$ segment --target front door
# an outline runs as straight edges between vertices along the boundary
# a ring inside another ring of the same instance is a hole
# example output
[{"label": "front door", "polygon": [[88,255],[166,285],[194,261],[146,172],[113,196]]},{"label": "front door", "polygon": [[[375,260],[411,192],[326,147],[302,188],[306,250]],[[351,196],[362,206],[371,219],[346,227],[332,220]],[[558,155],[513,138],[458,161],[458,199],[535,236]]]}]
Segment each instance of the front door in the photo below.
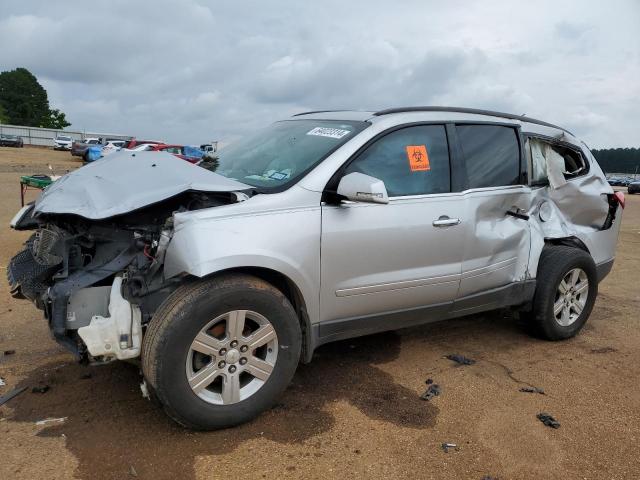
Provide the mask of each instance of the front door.
[{"label": "front door", "polygon": [[427,306],[441,305],[448,306],[455,298],[459,287],[466,226],[463,196],[450,193],[449,149],[444,125],[417,125],[394,130],[374,141],[346,166],[342,173],[361,172],[384,181],[390,199],[388,204],[377,204],[345,202],[339,205],[324,205],[322,209],[320,322],[330,322],[359,318],[360,329],[367,330],[367,317],[413,310],[418,311]]}]

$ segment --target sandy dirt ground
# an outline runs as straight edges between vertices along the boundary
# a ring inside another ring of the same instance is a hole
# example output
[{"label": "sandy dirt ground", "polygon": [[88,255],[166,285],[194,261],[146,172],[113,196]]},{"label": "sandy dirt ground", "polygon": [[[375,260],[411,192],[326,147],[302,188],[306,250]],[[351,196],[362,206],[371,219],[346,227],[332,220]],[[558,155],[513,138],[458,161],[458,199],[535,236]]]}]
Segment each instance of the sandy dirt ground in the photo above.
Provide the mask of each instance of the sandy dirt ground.
[{"label": "sandy dirt ground", "polygon": [[[497,479],[640,479],[640,283],[640,196],[628,196],[615,268],[600,286],[600,293],[589,323],[577,338],[556,344],[530,338],[510,314],[494,313],[326,345],[317,351],[311,365],[301,366],[279,405],[249,424],[225,431],[194,433],[175,426],[158,407],[140,396],[138,368],[121,362],[99,367],[81,367],[51,339],[45,322],[32,304],[10,298],[6,281],[0,281],[0,375],[4,380],[0,395],[19,385],[30,389],[0,408],[0,479],[83,479],[334,478]],[[0,269],[19,248],[27,235],[9,230],[8,221],[19,207],[18,176],[25,173],[47,173],[49,163],[57,174],[80,165],[69,153],[35,149],[14,150],[0,147],[0,245]],[[428,402],[419,399],[429,377],[442,387],[442,393]],[[551,413],[562,424],[559,429],[546,428],[535,416],[542,411]],[[456,352],[477,360],[473,366],[458,366],[443,356]],[[67,417],[61,424],[35,425],[37,420]],[[525,386],[543,387],[545,394],[519,392]],[[459,446],[446,454],[440,446],[447,441]],[[49,385],[47,393],[32,393],[31,387]],[[3,350],[15,350],[15,354],[3,355]]]}]

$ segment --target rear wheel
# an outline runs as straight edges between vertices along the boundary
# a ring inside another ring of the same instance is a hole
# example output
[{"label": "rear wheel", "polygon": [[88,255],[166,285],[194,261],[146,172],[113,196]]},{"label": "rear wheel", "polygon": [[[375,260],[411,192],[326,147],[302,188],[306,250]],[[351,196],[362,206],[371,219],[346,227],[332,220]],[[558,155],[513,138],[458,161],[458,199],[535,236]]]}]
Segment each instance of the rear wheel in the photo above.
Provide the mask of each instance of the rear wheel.
[{"label": "rear wheel", "polygon": [[281,292],[266,282],[248,275],[231,275],[192,283],[179,288],[167,299],[156,313],[144,338],[143,357],[143,370],[147,383],[168,414],[181,425],[196,429],[214,429],[227,427],[246,422],[272,406],[291,380],[299,360],[301,348],[301,330],[293,307]]},{"label": "rear wheel", "polygon": [[538,267],[537,283],[530,320],[536,334],[549,340],[560,340],[575,336],[583,327],[590,315],[597,295],[598,288],[596,267],[592,257],[586,252],[577,248],[565,246],[550,246],[543,248]]}]

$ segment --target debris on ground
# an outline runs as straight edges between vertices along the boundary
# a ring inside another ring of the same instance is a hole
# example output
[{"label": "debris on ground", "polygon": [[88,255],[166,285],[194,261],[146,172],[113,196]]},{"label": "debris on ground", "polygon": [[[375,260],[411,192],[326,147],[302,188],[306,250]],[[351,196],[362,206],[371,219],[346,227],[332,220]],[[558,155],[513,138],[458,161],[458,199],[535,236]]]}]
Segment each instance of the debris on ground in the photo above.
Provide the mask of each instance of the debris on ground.
[{"label": "debris on ground", "polygon": [[443,392],[439,385],[434,383],[431,379],[427,379],[426,384],[428,385],[426,390],[420,397],[422,400],[427,401],[431,400],[433,397],[438,396]]},{"label": "debris on ground", "polygon": [[50,386],[48,385],[44,385],[40,386],[36,386],[32,388],[32,393],[36,393],[43,394],[47,392],[50,388]]},{"label": "debris on ground", "polygon": [[17,352],[13,349],[8,349],[10,350],[6,350],[3,352],[4,356],[12,355],[16,353]]},{"label": "debris on ground", "polygon": [[79,378],[82,379],[91,379],[92,377],[92,376],[91,372],[89,372],[84,374]]},{"label": "debris on ground", "polygon": [[5,380],[1,377],[0,378],[0,386],[5,386],[6,384]]},{"label": "debris on ground", "polygon": [[488,475],[483,477],[482,476],[482,480],[498,480],[497,477],[489,476]]},{"label": "debris on ground", "polygon": [[445,453],[449,453],[449,450],[453,450],[457,451],[459,450],[457,444],[453,443],[443,443],[442,442],[441,447]]},{"label": "debris on ground", "polygon": [[542,412],[538,414],[537,413],[537,418],[545,425],[547,426],[555,429],[560,428],[560,423],[551,415],[547,413],[543,412]]},{"label": "debris on ground", "polygon": [[148,399],[146,400],[151,400],[150,394],[145,380],[143,380],[140,384],[140,388],[143,398]]},{"label": "debris on ground", "polygon": [[537,387],[531,386],[529,387],[524,387],[520,388],[519,392],[531,393],[535,393],[543,395],[545,395],[545,393],[544,389]]},{"label": "debris on ground", "polygon": [[39,426],[53,424],[60,423],[64,423],[67,419],[67,417],[61,417],[59,418],[48,418],[41,420],[35,422],[35,424]]},{"label": "debris on ground", "polygon": [[445,358],[446,358],[461,365],[472,365],[476,363],[476,361],[472,359],[459,354],[450,354],[445,356]]},{"label": "debris on ground", "polygon": [[130,466],[129,473],[131,476],[136,477],[138,476],[137,472],[134,467],[135,466]]},{"label": "debris on ground", "polygon": [[602,354],[618,352],[616,351],[618,350],[613,347],[607,346],[608,347],[603,347],[599,348],[591,349],[591,353],[598,354]]},{"label": "debris on ground", "polygon": [[22,393],[27,389],[26,385],[25,387],[16,388],[9,392],[1,396],[0,397],[0,406],[3,405],[13,398]]}]

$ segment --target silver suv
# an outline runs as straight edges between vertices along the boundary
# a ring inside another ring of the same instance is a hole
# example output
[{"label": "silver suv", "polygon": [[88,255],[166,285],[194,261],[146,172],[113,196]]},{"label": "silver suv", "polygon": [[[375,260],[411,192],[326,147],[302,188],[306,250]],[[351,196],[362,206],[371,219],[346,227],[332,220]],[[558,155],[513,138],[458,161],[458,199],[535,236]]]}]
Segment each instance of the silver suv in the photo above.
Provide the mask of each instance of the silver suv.
[{"label": "silver suv", "polygon": [[612,268],[624,197],[612,190],[587,146],[563,128],[530,118],[480,110],[434,107],[415,107],[374,112],[322,111],[305,113],[277,123],[225,148],[202,169],[162,152],[121,152],[65,175],[45,190],[36,202],[23,208],[11,222],[14,229],[35,231],[7,268],[13,295],[30,299],[43,311],[55,338],[79,358],[96,363],[140,358],[144,375],[143,390],[156,397],[175,421],[190,428],[211,429],[244,423],[272,405],[290,382],[299,362],[310,362],[315,348],[326,342],[507,307],[521,312],[538,336],[554,341],[575,336],[589,318],[600,282]]}]

